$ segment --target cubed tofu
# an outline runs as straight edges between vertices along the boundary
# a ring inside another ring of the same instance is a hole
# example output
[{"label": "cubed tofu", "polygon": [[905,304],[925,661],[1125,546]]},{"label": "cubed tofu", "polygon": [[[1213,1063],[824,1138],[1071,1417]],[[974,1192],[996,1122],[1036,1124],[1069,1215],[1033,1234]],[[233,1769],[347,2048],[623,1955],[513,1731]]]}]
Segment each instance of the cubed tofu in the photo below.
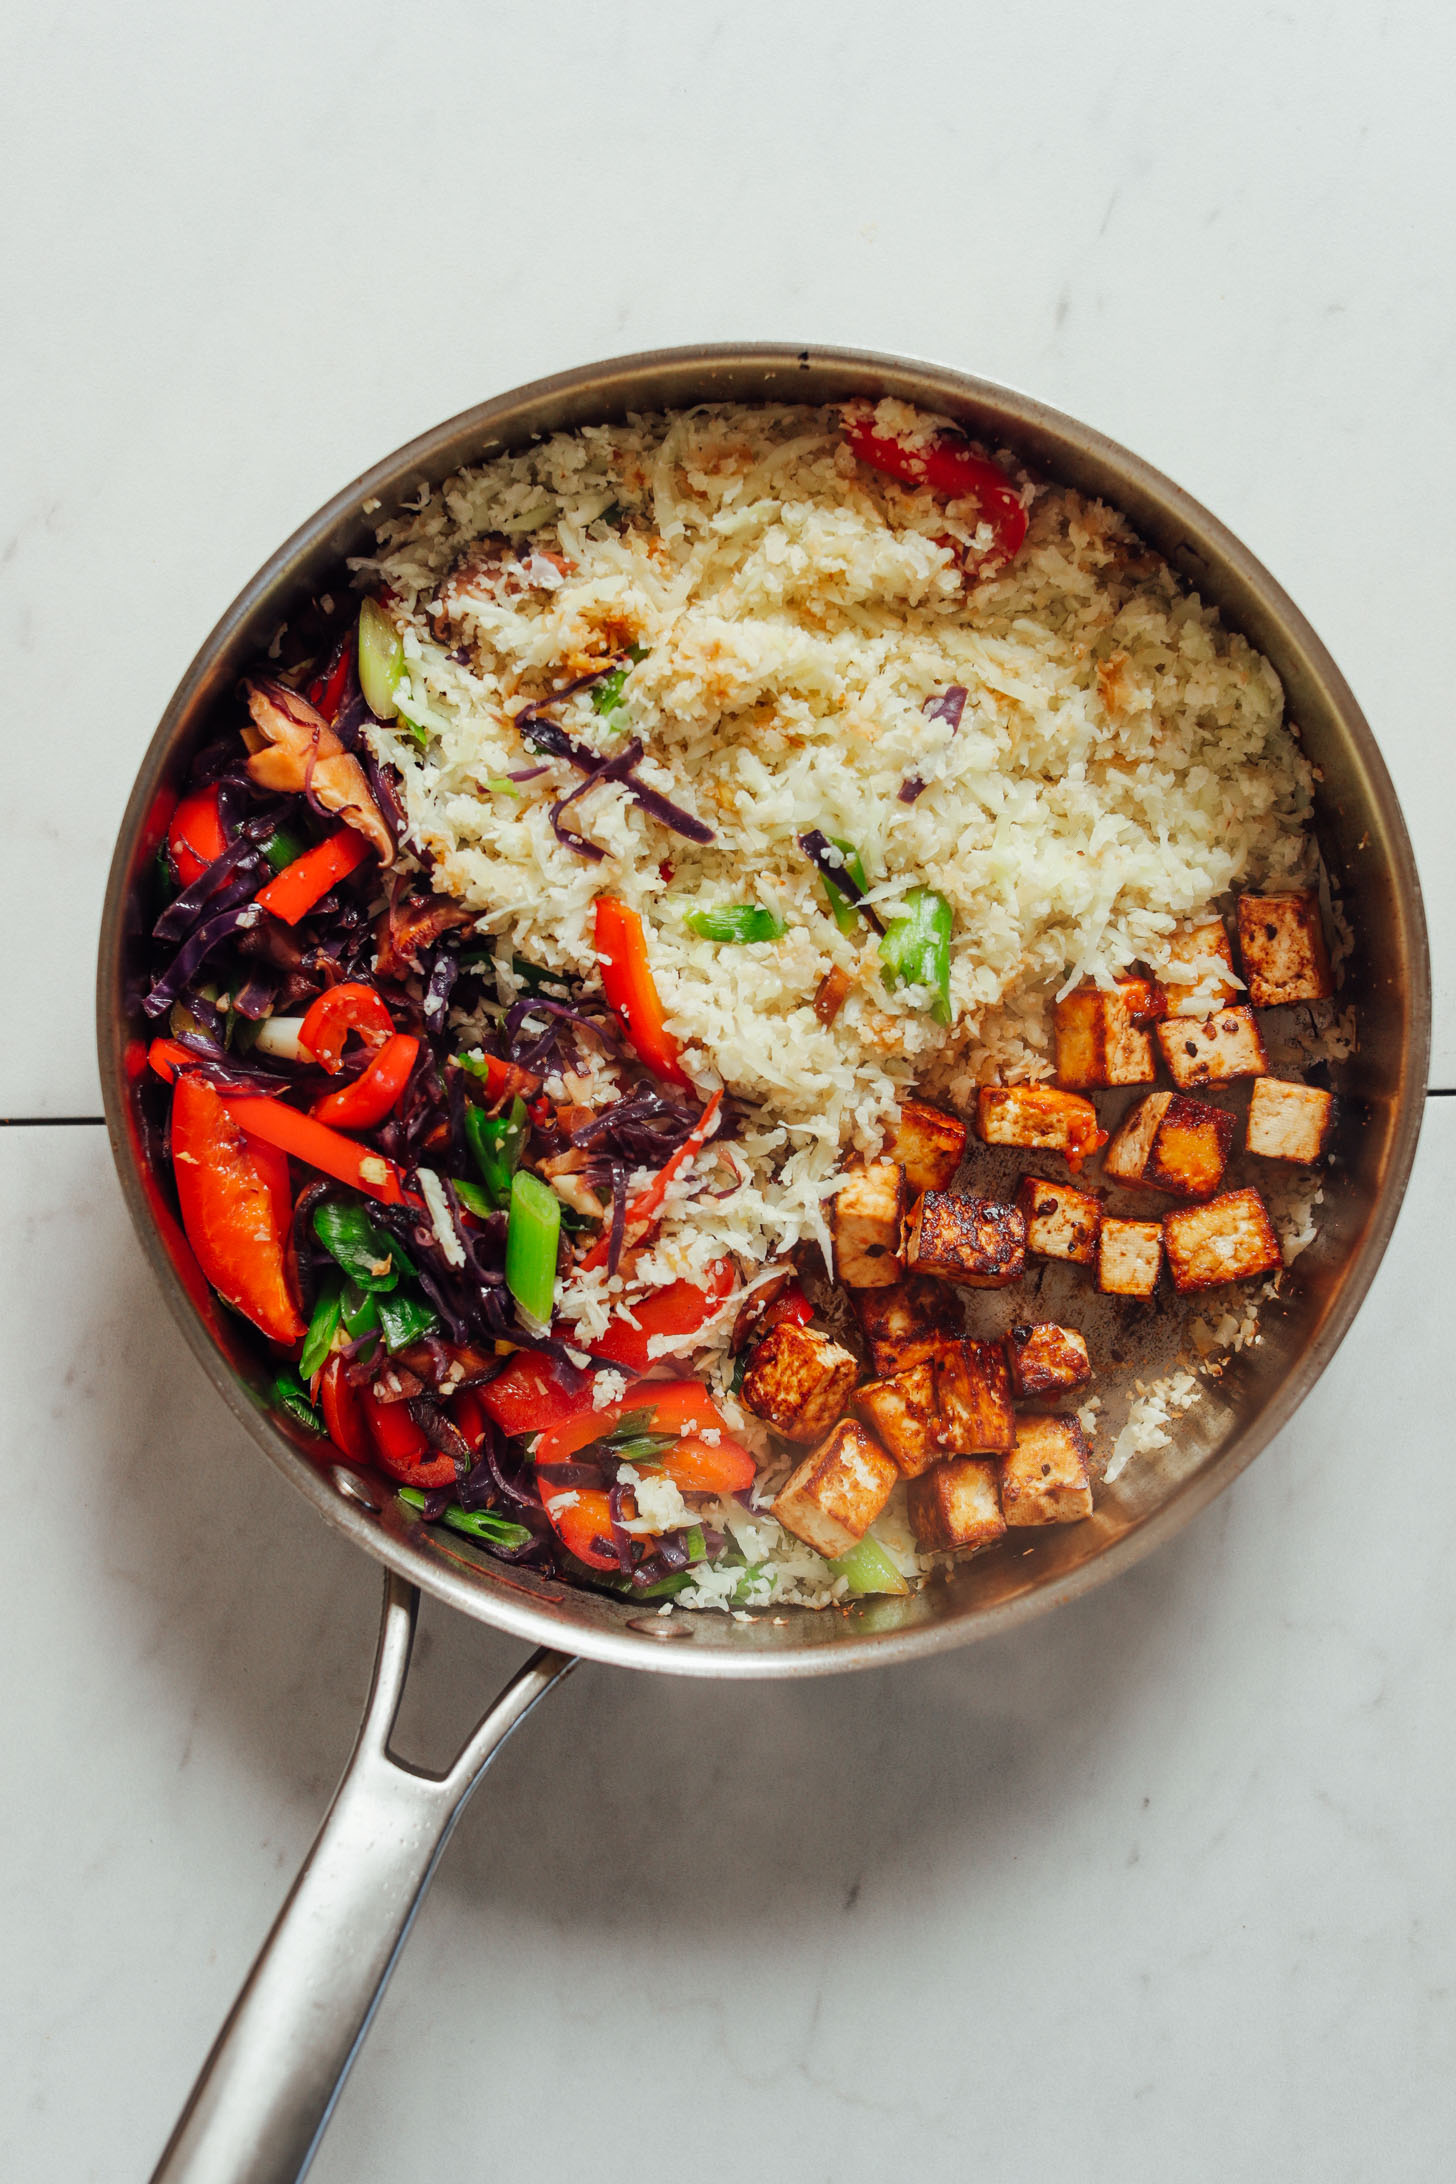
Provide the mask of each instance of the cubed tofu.
[{"label": "cubed tofu", "polygon": [[1233,956],[1226,928],[1220,919],[1175,932],[1169,939],[1169,963],[1161,975],[1170,1010],[1176,1014],[1203,1017],[1239,1001],[1243,990],[1236,976]]},{"label": "cubed tofu", "polygon": [[877,1376],[884,1379],[932,1357],[941,1337],[957,1335],[962,1325],[961,1309],[953,1290],[928,1276],[914,1273],[890,1288],[855,1291],[854,1302]]},{"label": "cubed tofu", "polygon": [[1102,1222],[1098,1248],[1098,1288],[1106,1294],[1142,1298],[1155,1295],[1163,1259],[1163,1223],[1106,1216]]},{"label": "cubed tofu", "polygon": [[967,1338],[942,1344],[934,1360],[935,1392],[941,1453],[952,1455],[970,1455],[997,1452],[1012,1446],[1015,1426],[1009,1372],[1002,1347],[998,1342]]},{"label": "cubed tofu", "polygon": [[884,1157],[902,1166],[910,1191],[946,1190],[953,1181],[963,1157],[968,1135],[967,1125],[958,1118],[927,1103],[908,1098],[901,1103],[898,1120],[886,1143]]},{"label": "cubed tofu", "polygon": [[1029,1176],[1020,1184],[1017,1202],[1026,1222],[1027,1248],[1033,1255],[1089,1265],[1095,1257],[1103,1211],[1099,1197],[1078,1187]]},{"label": "cubed tofu", "polygon": [[986,1143],[1061,1152],[1076,1170],[1085,1158],[1106,1141],[1091,1100],[1047,1085],[983,1086],[978,1095],[978,1133]]},{"label": "cubed tofu", "polygon": [[866,1383],[859,1388],[854,1399],[883,1447],[888,1451],[904,1477],[917,1476],[944,1453],[939,1430],[935,1365],[928,1359],[892,1376]]},{"label": "cubed tofu", "polygon": [[820,1332],[791,1322],[784,1322],[774,1328],[758,1343],[744,1376],[741,1395],[746,1406],[786,1438],[806,1443],[820,1439],[846,1408],[860,1373],[855,1356]]},{"label": "cubed tofu", "polygon": [[1006,1528],[999,1501],[996,1461],[987,1459],[954,1458],[940,1462],[910,1483],[907,1493],[907,1510],[917,1543],[923,1552],[976,1549],[993,1545],[1004,1536]]},{"label": "cubed tofu", "polygon": [[842,1419],[794,1471],[772,1505],[772,1513],[782,1525],[823,1556],[832,1559],[850,1551],[885,1507],[899,1475],[895,1464],[863,1426],[853,1419]]},{"label": "cubed tofu", "polygon": [[1264,1202],[1256,1189],[1246,1188],[1221,1195],[1203,1204],[1170,1211],[1164,1222],[1166,1256],[1175,1287],[1184,1294],[1276,1272],[1283,1266],[1281,1249]]},{"label": "cubed tofu", "polygon": [[988,1288],[1008,1286],[1020,1279],[1025,1266],[1026,1236],[1024,1218],[1014,1206],[960,1194],[925,1192],[912,1218],[908,1251],[909,1265],[918,1271],[961,1286]]},{"label": "cubed tofu", "polygon": [[1015,1447],[999,1461],[1000,1498],[1006,1526],[1016,1528],[1081,1521],[1092,1514],[1093,1502],[1089,1470],[1091,1452],[1077,1418],[1060,1415],[1027,1416],[1018,1421]]},{"label": "cubed tofu", "polygon": [[1205,1085],[1265,1075],[1269,1062],[1255,1016],[1250,1007],[1227,1007],[1202,1020],[1188,1016],[1169,1017],[1156,1026],[1156,1035],[1170,1074],[1180,1091],[1190,1091]]},{"label": "cubed tofu", "polygon": [[1131,1110],[1114,1136],[1104,1158],[1104,1174],[1124,1186],[1156,1188],[1189,1199],[1210,1197],[1221,1184],[1235,1129],[1235,1117],[1221,1109],[1178,1093],[1161,1092],[1147,1097]]},{"label": "cubed tofu", "polygon": [[1149,980],[1123,980],[1107,990],[1090,984],[1074,991],[1056,1005],[1054,1016],[1056,1071],[1059,1084],[1069,1089],[1105,1088],[1155,1082],[1156,1074],[1153,1040],[1145,1027],[1167,1012],[1161,988]]},{"label": "cubed tofu", "polygon": [[1272,1007],[1327,998],[1334,992],[1332,972],[1324,938],[1317,896],[1311,891],[1243,896],[1238,900],[1238,933],[1243,972],[1250,1002],[1257,1007]]},{"label": "cubed tofu", "polygon": [[1322,1157],[1332,1124],[1334,1107],[1332,1094],[1317,1088],[1266,1077],[1254,1085],[1246,1125],[1245,1148],[1249,1153],[1296,1163],[1313,1163]]},{"label": "cubed tofu", "polygon": [[830,1217],[838,1280],[849,1288],[889,1287],[900,1279],[904,1261],[904,1223],[907,1195],[904,1171],[895,1161],[882,1161],[851,1171],[832,1199]]},{"label": "cubed tofu", "polygon": [[1044,1400],[1066,1394],[1086,1384],[1093,1374],[1086,1340],[1079,1330],[1050,1322],[1014,1325],[1004,1343],[1013,1395],[1024,1400]]}]

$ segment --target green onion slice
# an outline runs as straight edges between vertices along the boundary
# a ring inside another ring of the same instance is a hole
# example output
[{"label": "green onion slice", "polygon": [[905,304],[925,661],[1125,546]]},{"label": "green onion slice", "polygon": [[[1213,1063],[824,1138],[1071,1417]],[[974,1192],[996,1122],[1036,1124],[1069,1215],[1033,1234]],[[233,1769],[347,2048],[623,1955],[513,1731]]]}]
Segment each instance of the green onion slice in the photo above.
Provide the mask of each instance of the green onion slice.
[{"label": "green onion slice", "polygon": [[910,985],[930,988],[934,996],[930,1010],[936,1022],[947,1026],[951,1020],[949,985],[952,912],[946,898],[923,886],[908,893],[903,914],[892,920],[878,946],[887,987]]},{"label": "green onion slice", "polygon": [[530,1171],[518,1169],[511,1180],[506,1250],[506,1284],[527,1323],[540,1327],[549,1325],[555,1300],[558,1249],[561,1229],[561,1203],[552,1190]]},{"label": "green onion slice", "polygon": [[361,606],[357,643],[357,666],[362,694],[373,713],[381,720],[394,719],[397,713],[396,693],[404,671],[404,654],[402,641],[389,617],[376,600],[367,597]]},{"label": "green onion slice", "polygon": [[715,943],[746,944],[767,942],[782,937],[786,930],[784,922],[767,908],[756,904],[738,904],[690,912],[683,922],[699,937]]}]

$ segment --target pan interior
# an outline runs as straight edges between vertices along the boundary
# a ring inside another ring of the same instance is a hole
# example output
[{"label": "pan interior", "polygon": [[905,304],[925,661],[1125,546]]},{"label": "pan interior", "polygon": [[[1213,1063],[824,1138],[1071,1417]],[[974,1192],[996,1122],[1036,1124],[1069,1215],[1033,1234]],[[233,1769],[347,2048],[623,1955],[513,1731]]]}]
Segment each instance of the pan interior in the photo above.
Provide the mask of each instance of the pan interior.
[{"label": "pan interior", "polygon": [[[1399,1207],[1418,1133],[1429,1032],[1429,977],[1418,883],[1402,819],[1371,732],[1327,652],[1270,576],[1213,517],[1125,449],[1026,396],[939,367],[866,353],[764,346],[661,352],[587,367],[482,404],[386,459],[315,515],[249,583],[203,646],[166,711],[143,762],[120,830],[103,919],[97,1003],[101,1067],[112,1146],[137,1230],[187,1338],[224,1398],[273,1461],[323,1515],[379,1559],[464,1611],[531,1640],[617,1663],[681,1673],[767,1675],[815,1673],[926,1653],[991,1631],[1087,1588],[1162,1540],[1238,1474],[1298,1405],[1338,1345],[1374,1273]],[[1103,1488],[1090,1521],[1018,1535],[907,1600],[869,1600],[841,1611],[769,1610],[743,1620],[710,1613],[667,1615],[502,1568],[465,1539],[409,1520],[393,1497],[318,1457],[317,1445],[266,1413],[264,1360],[244,1329],[199,1288],[165,1189],[153,1175],[128,1090],[128,1066],[148,1028],[136,1008],[135,967],[148,865],[156,847],[146,824],[158,789],[179,778],[216,705],[286,617],[372,543],[374,523],[467,464],[556,429],[708,401],[833,401],[889,394],[958,419],[973,436],[1013,450],[1036,472],[1116,504],[1187,581],[1272,661],[1320,781],[1315,822],[1321,849],[1355,939],[1341,996],[1358,1010],[1358,1051],[1331,1072],[1342,1114],[1315,1241],[1293,1264],[1277,1304],[1265,1308],[1262,1343],[1233,1357],[1215,1388],[1179,1422],[1171,1445]]]}]

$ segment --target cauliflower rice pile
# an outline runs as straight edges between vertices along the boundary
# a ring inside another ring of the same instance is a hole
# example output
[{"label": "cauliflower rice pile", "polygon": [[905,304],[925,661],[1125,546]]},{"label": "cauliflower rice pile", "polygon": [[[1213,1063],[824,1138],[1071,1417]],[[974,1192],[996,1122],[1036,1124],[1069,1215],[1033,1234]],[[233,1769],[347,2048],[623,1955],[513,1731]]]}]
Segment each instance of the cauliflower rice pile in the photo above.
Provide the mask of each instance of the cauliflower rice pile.
[{"label": "cauliflower rice pile", "polygon": [[[403,774],[413,837],[435,861],[434,882],[480,912],[509,984],[511,953],[578,976],[594,973],[589,907],[607,886],[642,913],[669,1022],[704,1087],[723,1081],[764,1115],[742,1146],[754,1173],[718,1243],[763,1260],[808,1236],[824,1242],[819,1203],[846,1148],[871,1149],[900,1094],[914,1082],[963,1102],[978,1081],[1047,1077],[1051,1003],[1086,976],[1108,982],[1137,958],[1158,970],[1169,931],[1236,884],[1298,884],[1310,871],[1310,771],[1283,719],[1282,687],[1268,662],[1180,585],[1115,512],[1068,489],[1026,485],[1032,520],[1026,547],[1004,573],[969,590],[943,539],[977,543],[940,500],[864,470],[844,447],[832,409],[720,407],[559,435],[457,477],[381,531],[378,559],[355,566],[391,587],[405,639],[411,712],[429,739],[379,732],[378,745]],[[510,724],[515,710],[640,645],[609,732],[583,691],[559,717],[602,752],[630,732],[647,746],[641,776],[716,830],[703,848],[670,834],[611,783],[573,805],[573,823],[608,851],[604,865],[589,864],[553,836],[548,807],[576,778],[563,763],[524,786],[505,779],[536,759]],[[955,910],[949,1035],[931,1020],[918,989],[884,990],[870,937],[839,933],[797,836],[810,828],[855,842],[883,917],[918,883],[940,890]],[[682,924],[687,909],[741,899],[762,902],[788,925],[781,941],[729,949],[695,938]],[[479,544],[492,533],[551,547],[568,570],[527,549],[532,588],[512,589]],[[838,962],[856,979],[841,1016],[827,1029],[811,1009],[818,982]],[[924,717],[922,702],[958,682],[970,693],[958,733]],[[875,420],[885,434],[925,432],[922,414],[885,401]],[[912,772],[928,785],[913,805],[897,797]]]}]

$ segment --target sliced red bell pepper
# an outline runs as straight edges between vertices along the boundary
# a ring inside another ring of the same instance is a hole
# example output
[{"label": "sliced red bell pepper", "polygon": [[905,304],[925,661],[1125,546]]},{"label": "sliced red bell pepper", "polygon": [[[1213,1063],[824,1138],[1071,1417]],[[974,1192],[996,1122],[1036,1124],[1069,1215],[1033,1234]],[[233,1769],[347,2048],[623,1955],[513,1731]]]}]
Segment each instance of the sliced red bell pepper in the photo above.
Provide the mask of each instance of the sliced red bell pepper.
[{"label": "sliced red bell pepper", "polygon": [[429,1489],[454,1484],[456,1473],[453,1459],[436,1451],[403,1402],[380,1404],[366,1383],[357,1390],[362,1414],[367,1424],[380,1468],[398,1483],[418,1489]]},{"label": "sliced red bell pepper", "polygon": [[343,1356],[335,1354],[327,1359],[321,1373],[319,1395],[327,1432],[333,1443],[348,1461],[357,1465],[368,1465],[373,1459],[373,1449],[357,1389],[348,1380]]},{"label": "sliced red bell pepper", "polygon": [[507,1436],[517,1437],[538,1432],[592,1410],[593,1376],[546,1355],[524,1351],[517,1353],[497,1377],[473,1392],[481,1406]]},{"label": "sliced red bell pepper", "polygon": [[[721,1090],[713,1094],[692,1130],[647,1187],[625,1210],[624,1245],[629,1246],[639,1241],[655,1219],[671,1182],[685,1167],[711,1135],[724,1096]],[[604,1234],[584,1257],[582,1267],[589,1271],[606,1263],[609,1255],[609,1237]]]},{"label": "sliced red bell pepper", "polygon": [[345,637],[333,666],[327,676],[316,679],[310,686],[308,692],[309,699],[331,725],[336,716],[346,688],[354,655],[355,638],[352,629]]},{"label": "sliced red bell pepper", "polygon": [[706,1288],[685,1280],[672,1283],[631,1306],[635,1326],[623,1313],[612,1317],[602,1335],[594,1339],[590,1346],[594,1354],[638,1372],[645,1372],[654,1361],[648,1353],[648,1340],[652,1335],[669,1335],[680,1338],[695,1332],[711,1319],[734,1288],[737,1276],[731,1259],[719,1260]]},{"label": "sliced red bell pepper", "polygon": [[454,1396],[449,1405],[449,1414],[473,1455],[478,1454],[484,1442],[487,1426],[485,1415],[475,1389],[464,1389]]},{"label": "sliced red bell pepper", "polygon": [[395,1025],[386,1004],[374,988],[361,982],[346,982],[324,990],[310,1005],[299,1028],[299,1041],[325,1070],[335,1074],[342,1067],[342,1054],[349,1032],[355,1032],[367,1046],[378,1051],[395,1033]]},{"label": "sliced red bell pepper", "polygon": [[755,1459],[747,1448],[727,1437],[713,1443],[697,1435],[687,1435],[644,1468],[660,1468],[683,1493],[701,1493],[724,1497],[740,1495],[751,1486],[758,1470]]},{"label": "sliced red bell pepper", "polygon": [[372,855],[371,846],[363,834],[347,824],[289,864],[259,891],[255,900],[272,915],[289,924],[296,924],[338,883]]},{"label": "sliced red bell pepper", "polygon": [[146,1060],[152,1070],[166,1082],[172,1082],[178,1067],[196,1067],[198,1056],[191,1053],[176,1040],[169,1038],[152,1039],[146,1051]]},{"label": "sliced red bell pepper", "polygon": [[185,1232],[204,1274],[220,1295],[276,1342],[287,1345],[300,1341],[306,1331],[286,1279],[285,1249],[292,1215],[286,1158],[271,1146],[250,1139],[213,1086],[190,1069],[176,1076],[171,1118],[172,1163]]},{"label": "sliced red bell pepper", "polygon": [[[531,1098],[539,1093],[542,1080],[539,1075],[492,1055],[485,1055],[482,1061],[470,1060],[470,1073],[479,1076],[484,1083],[488,1102],[493,1105],[502,1098],[519,1096]],[[543,1121],[550,1122],[552,1112],[548,1101]]]},{"label": "sliced red bell pepper", "polygon": [[377,1126],[394,1108],[409,1079],[419,1051],[419,1039],[406,1035],[394,1035],[379,1049],[363,1073],[350,1084],[323,1096],[311,1109],[313,1116],[326,1124],[351,1129],[368,1129]]},{"label": "sliced red bell pepper", "polygon": [[640,1058],[661,1079],[690,1088],[692,1083],[681,1066],[679,1042],[666,1030],[662,1004],[651,973],[642,923],[637,912],[618,898],[601,895],[594,904],[594,938],[605,996],[618,1016]]},{"label": "sliced red bell pepper", "polygon": [[216,785],[188,794],[177,803],[168,830],[168,846],[181,886],[190,885],[227,848],[218,808],[218,791]]},{"label": "sliced red bell pepper", "polygon": [[403,1186],[401,1171],[395,1163],[274,1097],[228,1094],[226,1103],[232,1116],[253,1141],[262,1141],[386,1204],[412,1203]]},{"label": "sliced red bell pepper", "polygon": [[609,1495],[605,1490],[585,1488],[556,1489],[543,1488],[543,1503],[549,1521],[566,1548],[579,1561],[599,1570],[618,1570],[620,1566],[611,1539],[611,1519]]},{"label": "sliced red bell pepper", "polygon": [[[696,1380],[663,1381],[641,1380],[631,1385],[617,1403],[543,1432],[534,1451],[538,1466],[566,1462],[576,1450],[611,1432],[623,1417],[647,1411],[644,1432],[680,1434],[676,1445],[656,1456],[642,1459],[642,1468],[661,1469],[684,1491],[735,1495],[746,1490],[757,1473],[752,1453],[728,1437],[725,1420],[706,1387]],[[717,1440],[701,1438],[705,1434],[716,1434]]]},{"label": "sliced red bell pepper", "polygon": [[913,487],[927,487],[948,499],[975,498],[982,519],[993,528],[993,557],[1002,562],[1011,560],[1025,541],[1028,515],[1013,485],[997,465],[975,454],[958,436],[945,432],[923,445],[911,446],[874,431],[872,415],[853,411],[845,416],[843,428],[846,442],[858,460]]},{"label": "sliced red bell pepper", "polygon": [[790,1281],[780,1293],[767,1305],[755,1324],[753,1331],[756,1339],[780,1324],[807,1325],[813,1319],[814,1308],[801,1286],[796,1281]]}]

